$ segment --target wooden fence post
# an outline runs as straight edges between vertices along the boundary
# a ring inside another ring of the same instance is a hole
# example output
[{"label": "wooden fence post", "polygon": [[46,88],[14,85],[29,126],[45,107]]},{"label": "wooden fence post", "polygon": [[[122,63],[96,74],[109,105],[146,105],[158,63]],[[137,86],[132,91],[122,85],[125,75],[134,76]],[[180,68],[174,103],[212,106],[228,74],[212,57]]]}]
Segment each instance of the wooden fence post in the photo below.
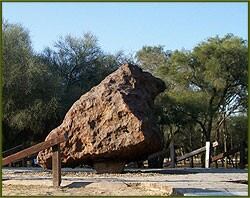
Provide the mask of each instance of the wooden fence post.
[{"label": "wooden fence post", "polygon": [[205,164],[205,168],[209,168],[210,164],[210,143],[208,140],[206,143],[206,149]]},{"label": "wooden fence post", "polygon": [[4,166],[15,162],[21,159],[25,158],[41,151],[52,147],[52,166],[53,182],[53,186],[55,187],[59,187],[61,183],[61,164],[60,147],[60,143],[64,142],[68,140],[68,135],[69,134],[65,133],[55,138],[47,140],[47,141],[39,143],[23,150],[3,158],[2,162],[2,166]]},{"label": "wooden fence post", "polygon": [[190,157],[190,167],[193,168],[194,166],[194,157],[192,157],[194,156]]},{"label": "wooden fence post", "polygon": [[52,148],[53,153],[52,158],[52,166],[53,182],[53,186],[55,187],[59,187],[61,183],[61,163],[60,148],[60,144],[56,144],[58,145],[54,145]]},{"label": "wooden fence post", "polygon": [[241,142],[240,147],[240,164],[239,165],[240,169],[244,169],[245,167],[245,154],[246,156],[245,150],[245,146],[244,142]]},{"label": "wooden fence post", "polygon": [[175,162],[176,164],[175,159],[175,152],[174,145],[174,141],[172,138],[172,141],[170,143],[170,152],[171,164],[171,168],[175,168]]}]

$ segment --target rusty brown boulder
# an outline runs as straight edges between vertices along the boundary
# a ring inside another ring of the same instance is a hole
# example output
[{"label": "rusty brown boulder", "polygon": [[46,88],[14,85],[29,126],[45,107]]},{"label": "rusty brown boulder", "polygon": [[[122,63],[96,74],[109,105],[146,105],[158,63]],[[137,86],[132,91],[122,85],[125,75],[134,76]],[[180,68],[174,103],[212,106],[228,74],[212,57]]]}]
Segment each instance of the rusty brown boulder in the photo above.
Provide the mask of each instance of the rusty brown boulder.
[{"label": "rusty brown boulder", "polygon": [[[122,66],[103,80],[100,84],[94,87],[88,92],[80,97],[80,99],[75,102],[67,113],[61,125],[50,132],[46,139],[47,140],[55,137],[66,132],[68,133],[69,140],[61,144],[62,166],[73,167],[83,164],[88,164],[92,165],[96,163],[102,164],[104,162],[113,162],[119,164],[123,164],[132,161],[146,159],[148,155],[160,150],[162,146],[161,143],[162,138],[157,127],[153,111],[154,99],[159,93],[165,90],[165,86],[164,82],[148,73],[143,71],[136,65],[127,64]],[[40,165],[45,168],[51,168],[51,163],[52,149],[48,149],[39,153],[37,158]]]}]

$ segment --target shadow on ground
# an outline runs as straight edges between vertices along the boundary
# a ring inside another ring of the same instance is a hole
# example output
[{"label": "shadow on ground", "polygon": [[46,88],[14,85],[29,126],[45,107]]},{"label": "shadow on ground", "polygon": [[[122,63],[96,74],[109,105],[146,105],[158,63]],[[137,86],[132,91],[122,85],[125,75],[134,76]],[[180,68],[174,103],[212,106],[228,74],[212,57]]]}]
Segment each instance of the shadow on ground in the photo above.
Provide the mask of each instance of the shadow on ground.
[{"label": "shadow on ground", "polygon": [[64,188],[81,188],[86,186],[92,183],[93,182],[72,182],[72,183],[63,187]]},{"label": "shadow on ground", "polygon": [[177,168],[163,168],[161,169],[125,169],[124,173],[149,173],[168,174],[189,174],[206,173],[248,173],[248,170],[246,169],[233,169],[215,168]]},{"label": "shadow on ground", "polygon": [[247,192],[236,192],[222,191],[211,189],[193,188],[174,188],[173,193],[173,195],[180,196],[243,196],[247,195]]}]

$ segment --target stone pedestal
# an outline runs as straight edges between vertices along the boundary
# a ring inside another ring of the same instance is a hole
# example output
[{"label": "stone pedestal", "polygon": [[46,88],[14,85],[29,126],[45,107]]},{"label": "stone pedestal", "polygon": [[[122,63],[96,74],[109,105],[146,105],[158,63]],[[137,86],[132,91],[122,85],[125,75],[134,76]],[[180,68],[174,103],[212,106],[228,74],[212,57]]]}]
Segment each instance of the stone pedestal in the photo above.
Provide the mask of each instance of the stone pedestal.
[{"label": "stone pedestal", "polygon": [[124,169],[125,165],[125,162],[97,162],[95,163],[94,164],[94,168],[97,172],[98,173],[122,173]]}]

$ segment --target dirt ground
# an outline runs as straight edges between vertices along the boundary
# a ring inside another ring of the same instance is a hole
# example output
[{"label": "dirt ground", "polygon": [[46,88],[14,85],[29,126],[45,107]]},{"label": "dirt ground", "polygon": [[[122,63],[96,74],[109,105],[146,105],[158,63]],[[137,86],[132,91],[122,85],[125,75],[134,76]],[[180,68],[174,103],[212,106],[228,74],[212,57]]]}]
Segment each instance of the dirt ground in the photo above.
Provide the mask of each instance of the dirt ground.
[{"label": "dirt ground", "polygon": [[[42,171],[39,169],[33,169],[21,170],[9,169],[3,171],[3,178],[2,195],[5,196],[148,196],[168,196],[172,194],[172,188],[168,186],[163,187],[155,182],[125,181],[117,179],[120,178],[131,178],[132,175],[135,178],[142,175],[139,173],[115,174],[97,174],[94,172],[62,171],[62,183],[60,188],[56,189],[52,186],[51,172],[47,171]],[[149,177],[155,174],[148,174],[143,176]]]},{"label": "dirt ground", "polygon": [[248,175],[247,170],[233,169],[185,169],[178,168],[174,169],[132,169],[122,174],[97,174],[91,169],[86,169],[82,168],[76,169],[63,169],[62,174],[62,180],[61,187],[55,190],[52,185],[52,176],[50,171],[45,171],[40,168],[4,168],[2,172],[3,173],[2,192],[3,196],[61,196],[161,196],[182,195],[187,196],[222,195],[240,195],[247,196],[248,192]]},{"label": "dirt ground", "polygon": [[30,186],[19,184],[3,184],[3,196],[61,196],[117,196],[157,196],[155,195],[162,196],[167,196],[171,194],[171,192],[163,191],[159,192],[159,190],[151,188],[151,189],[144,186],[136,185],[127,185],[123,183],[116,183],[106,182],[92,183],[90,184],[81,182],[83,183],[78,183],[66,186],[56,189],[50,186],[38,185],[28,185]]}]

